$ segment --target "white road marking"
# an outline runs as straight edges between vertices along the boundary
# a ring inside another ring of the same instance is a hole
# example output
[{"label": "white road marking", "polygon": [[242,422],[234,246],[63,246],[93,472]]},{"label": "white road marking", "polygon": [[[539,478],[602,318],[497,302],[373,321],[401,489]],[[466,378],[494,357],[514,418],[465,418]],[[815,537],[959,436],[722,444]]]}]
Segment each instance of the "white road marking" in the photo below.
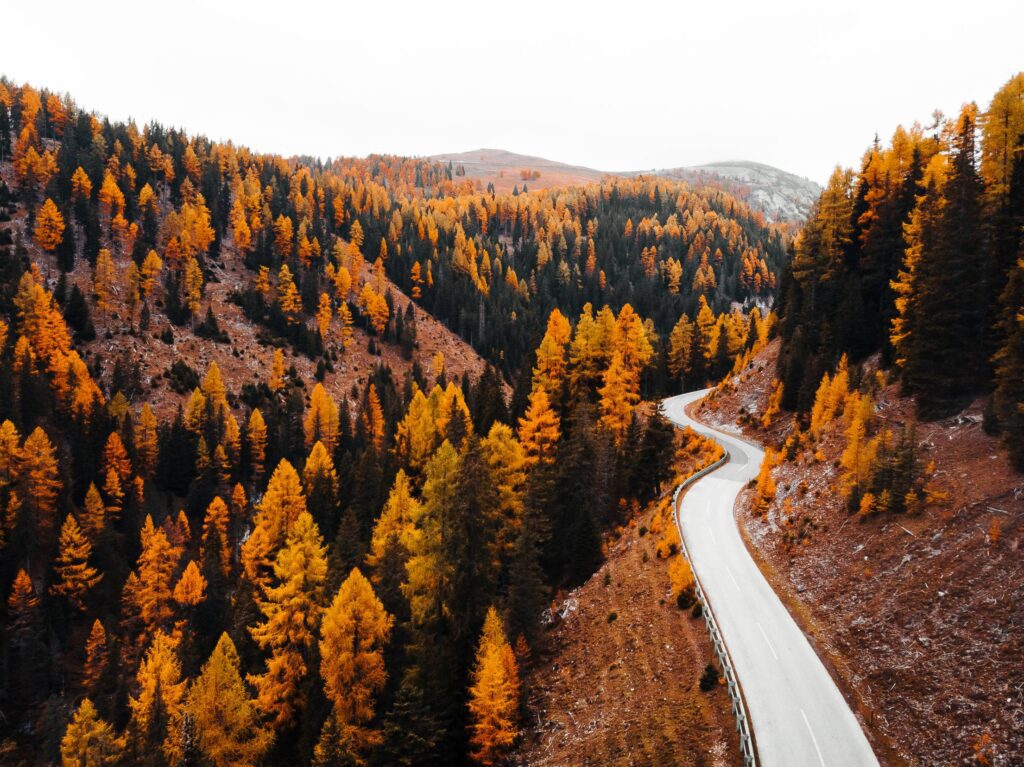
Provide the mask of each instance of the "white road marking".
[{"label": "white road marking", "polygon": [[726,567],[726,571],[734,585],[738,593],[743,593],[738,583],[728,567]]},{"label": "white road marking", "polygon": [[821,767],[825,767],[825,763],[819,746],[813,731],[810,725],[807,717],[803,709],[801,707],[800,712],[809,733],[817,754]]},{"label": "white road marking", "polygon": [[762,635],[772,654],[776,661],[780,660],[773,646],[761,624],[757,621],[757,625]]},{"label": "white road marking", "polygon": [[707,530],[709,535],[710,535],[712,542],[717,546],[717,542],[713,531],[711,527],[707,525]]}]

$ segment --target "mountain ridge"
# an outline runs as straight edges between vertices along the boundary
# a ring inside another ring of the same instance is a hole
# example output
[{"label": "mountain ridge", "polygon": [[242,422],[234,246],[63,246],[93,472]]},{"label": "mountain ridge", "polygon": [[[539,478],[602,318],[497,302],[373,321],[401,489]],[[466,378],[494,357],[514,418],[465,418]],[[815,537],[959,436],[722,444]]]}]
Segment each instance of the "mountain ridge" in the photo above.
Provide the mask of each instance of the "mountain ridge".
[{"label": "mountain ridge", "polygon": [[761,211],[772,221],[803,221],[822,189],[813,181],[768,164],[749,160],[727,160],[705,164],[655,169],[607,171],[498,148],[480,148],[472,150],[429,155],[428,159],[443,163],[450,162],[469,179],[485,180],[501,192],[522,184],[545,187],[598,182],[607,176],[626,177],[649,175],[685,180],[699,187],[719,185]]}]

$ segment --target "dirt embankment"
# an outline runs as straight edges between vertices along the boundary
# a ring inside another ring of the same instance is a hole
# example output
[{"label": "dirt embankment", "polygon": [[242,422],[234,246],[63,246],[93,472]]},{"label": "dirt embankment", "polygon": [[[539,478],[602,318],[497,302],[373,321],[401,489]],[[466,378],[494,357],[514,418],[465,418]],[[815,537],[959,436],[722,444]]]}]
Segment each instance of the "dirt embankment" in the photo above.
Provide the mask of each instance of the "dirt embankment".
[{"label": "dirt embankment", "polygon": [[621,766],[722,767],[742,764],[728,693],[723,685],[706,694],[699,689],[699,679],[714,655],[702,620],[677,607],[670,590],[667,560],[658,558],[656,549],[664,533],[671,494],[638,514],[609,542],[606,563],[582,586],[558,600],[558,608],[568,607],[567,616],[547,632],[523,681],[530,692],[523,743],[513,762],[524,767],[617,767]]},{"label": "dirt embankment", "polygon": [[[829,425],[818,443],[775,469],[776,498],[763,516],[753,512],[753,490],[740,496],[738,514],[748,545],[862,715],[883,764],[920,766],[989,764],[998,767],[1024,766],[1024,476],[1012,470],[997,442],[982,431],[980,401],[953,419],[916,425],[922,470],[933,463],[929,484],[949,496],[914,515],[888,513],[865,518],[849,515],[836,487],[845,439],[842,418]],[[778,350],[776,342],[697,414],[707,422],[734,429],[742,422],[747,433],[769,444],[780,445],[794,429],[791,416],[783,412],[767,430],[758,424],[768,402]],[[876,398],[876,418],[883,427],[901,427],[913,420],[913,403],[890,384]]]}]

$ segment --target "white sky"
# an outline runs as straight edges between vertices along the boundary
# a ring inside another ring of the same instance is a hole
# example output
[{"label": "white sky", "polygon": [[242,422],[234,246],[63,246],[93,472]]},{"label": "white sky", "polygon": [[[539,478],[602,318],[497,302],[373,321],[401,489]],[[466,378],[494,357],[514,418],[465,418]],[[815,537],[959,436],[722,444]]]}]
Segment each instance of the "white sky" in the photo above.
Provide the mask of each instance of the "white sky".
[{"label": "white sky", "polygon": [[607,170],[635,170],[734,159],[761,161],[824,182],[835,163],[855,164],[876,131],[887,139],[898,122],[926,121],[935,107],[951,113],[972,98],[984,108],[995,90],[1024,66],[1024,1],[910,2],[899,0],[712,2],[625,0],[611,4],[554,0],[506,2],[259,2],[90,2],[7,2],[0,18],[0,75],[70,93],[80,105],[118,119],[155,120],[264,151],[331,156],[378,152],[419,155],[494,147]]}]

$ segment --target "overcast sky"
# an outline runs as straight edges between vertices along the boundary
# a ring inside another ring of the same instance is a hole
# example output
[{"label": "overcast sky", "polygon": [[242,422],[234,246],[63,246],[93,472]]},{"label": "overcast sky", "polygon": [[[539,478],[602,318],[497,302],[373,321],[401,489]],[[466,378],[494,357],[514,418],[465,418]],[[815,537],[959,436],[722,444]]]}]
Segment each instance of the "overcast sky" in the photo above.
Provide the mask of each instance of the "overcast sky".
[{"label": "overcast sky", "polygon": [[954,113],[964,101],[975,100],[984,108],[995,90],[1024,66],[1024,3],[1019,0],[914,3],[901,1],[713,2],[621,0],[610,4],[563,2],[319,2],[88,2],[8,3],[3,11],[0,75],[70,93],[80,105],[119,119],[155,120],[264,151],[332,156],[378,152],[420,155],[494,147],[607,170],[636,170],[736,159],[764,162],[824,182],[835,163],[855,164],[876,131],[886,139],[898,123],[927,122],[933,108]]}]

